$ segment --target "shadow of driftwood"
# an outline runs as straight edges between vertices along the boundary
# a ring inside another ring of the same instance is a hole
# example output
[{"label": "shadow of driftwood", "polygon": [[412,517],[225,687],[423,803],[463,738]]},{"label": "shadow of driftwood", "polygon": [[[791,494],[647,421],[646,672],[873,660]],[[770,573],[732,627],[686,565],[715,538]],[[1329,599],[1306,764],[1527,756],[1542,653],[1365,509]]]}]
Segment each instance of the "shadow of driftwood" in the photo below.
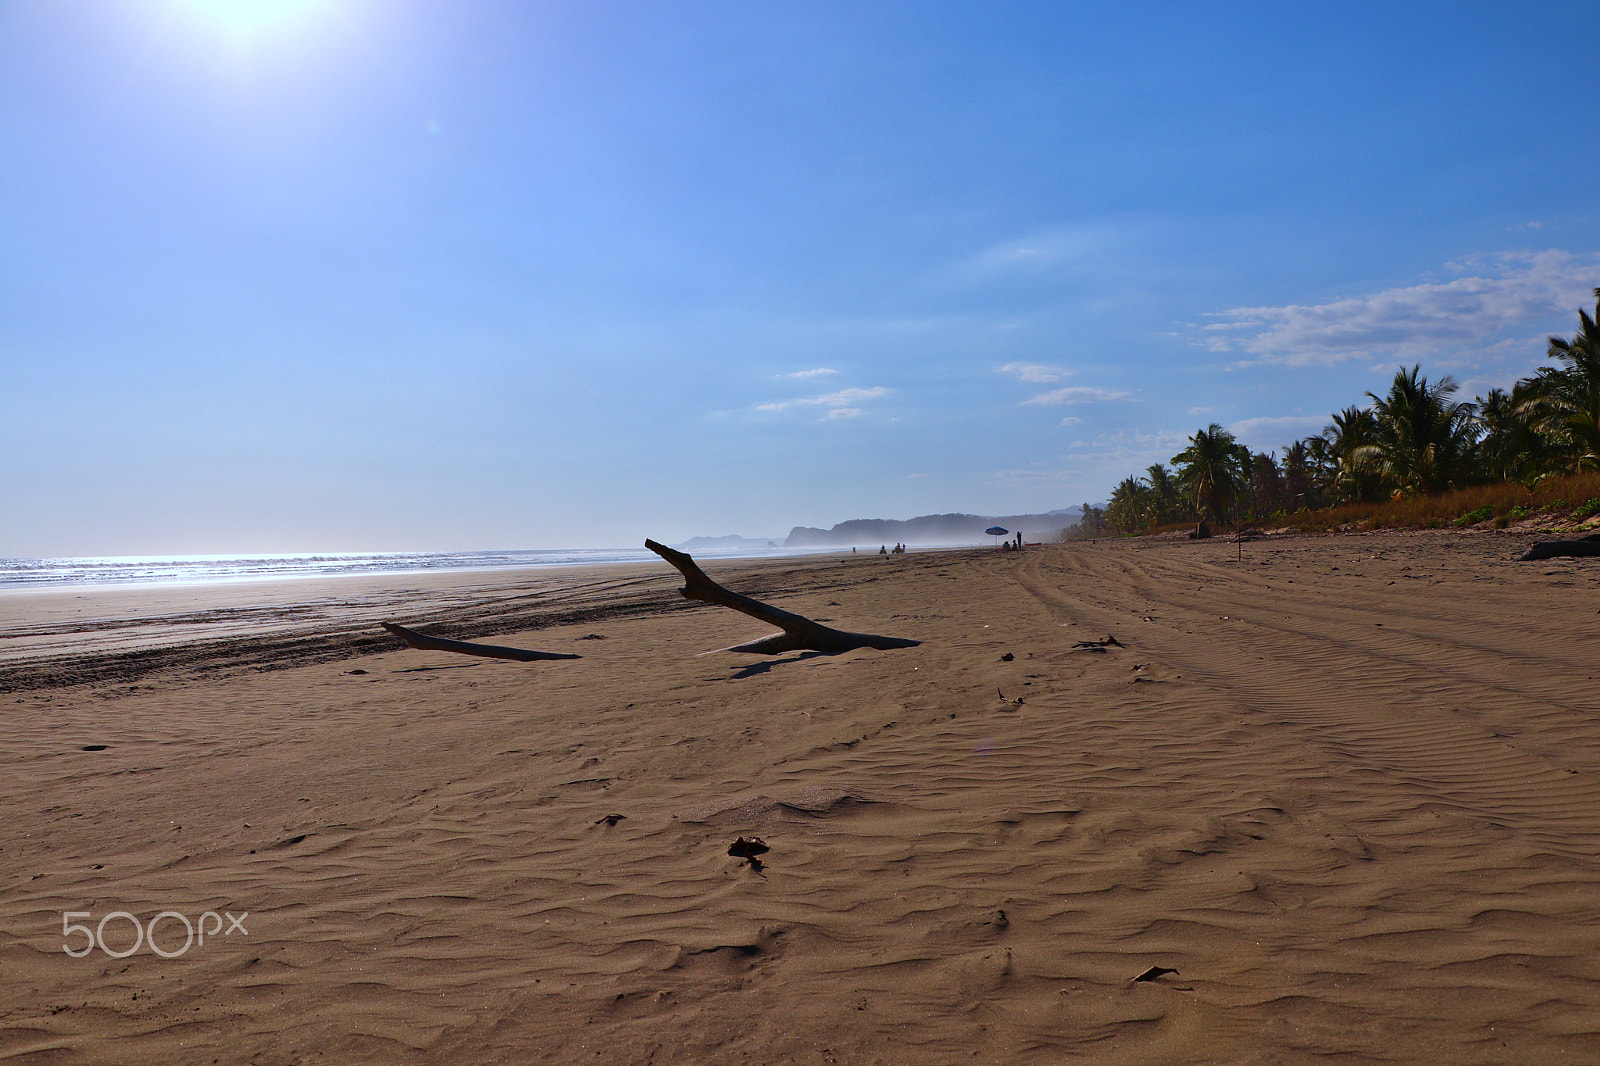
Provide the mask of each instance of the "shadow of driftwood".
[{"label": "shadow of driftwood", "polygon": [[743,679],[768,672],[775,666],[804,661],[809,659],[821,657],[827,653],[811,651],[787,658],[768,660],[742,667],[730,675],[734,679]]}]

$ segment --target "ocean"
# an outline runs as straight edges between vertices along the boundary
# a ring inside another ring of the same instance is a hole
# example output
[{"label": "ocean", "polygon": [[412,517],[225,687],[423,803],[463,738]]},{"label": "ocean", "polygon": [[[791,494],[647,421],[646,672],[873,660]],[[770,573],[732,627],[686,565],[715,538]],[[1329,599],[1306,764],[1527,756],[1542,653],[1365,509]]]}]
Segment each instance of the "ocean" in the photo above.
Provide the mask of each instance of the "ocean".
[{"label": "ocean", "polygon": [[[160,556],[35,559],[0,558],[0,590],[45,589],[85,586],[152,584],[193,584],[353,574],[397,574],[413,572],[474,571],[507,568],[542,568],[589,564],[664,563],[655,555],[642,547],[607,549],[536,549],[454,552],[295,553],[289,554]],[[841,550],[770,547],[722,547],[694,551],[695,559],[722,559],[791,556]]]}]

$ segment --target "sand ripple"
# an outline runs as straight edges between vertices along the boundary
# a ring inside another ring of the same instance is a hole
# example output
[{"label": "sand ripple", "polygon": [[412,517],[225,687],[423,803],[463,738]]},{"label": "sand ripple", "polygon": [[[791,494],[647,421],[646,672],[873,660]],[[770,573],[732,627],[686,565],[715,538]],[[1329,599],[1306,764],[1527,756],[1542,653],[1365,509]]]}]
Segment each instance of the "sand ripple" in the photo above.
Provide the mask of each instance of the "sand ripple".
[{"label": "sand ripple", "polygon": [[[28,1062],[607,1062],[1584,1063],[1600,1061],[1600,921],[1600,763],[1592,564],[1514,566],[1500,537],[1300,538],[1235,545],[1120,542],[1000,556],[991,552],[814,562],[815,575],[771,596],[787,608],[924,639],[906,651],[789,658],[756,672],[748,659],[696,655],[751,634],[730,612],[614,613],[572,663],[470,662],[404,650],[221,679],[152,673],[143,688],[82,686],[18,693],[0,727],[11,814],[0,858],[0,968],[6,975],[0,1058]],[[181,957],[69,958],[60,951],[62,911],[153,913],[248,910],[249,935],[215,939]],[[759,870],[726,852],[734,838],[759,834],[770,847]],[[588,619],[538,631],[546,643],[598,632]],[[1075,645],[1111,633],[1122,643],[1091,654]]]}]

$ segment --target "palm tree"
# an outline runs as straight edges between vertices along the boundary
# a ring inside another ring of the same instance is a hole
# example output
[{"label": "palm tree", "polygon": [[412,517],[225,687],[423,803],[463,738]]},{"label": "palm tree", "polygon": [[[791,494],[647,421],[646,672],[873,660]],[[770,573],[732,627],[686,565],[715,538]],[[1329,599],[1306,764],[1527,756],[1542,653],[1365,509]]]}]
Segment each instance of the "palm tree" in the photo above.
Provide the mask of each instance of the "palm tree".
[{"label": "palm tree", "polygon": [[1530,487],[1554,460],[1552,448],[1535,427],[1531,412],[1535,405],[1526,381],[1517,382],[1510,394],[1499,388],[1492,388],[1487,396],[1477,398],[1477,421],[1482,435],[1477,445],[1477,466],[1480,476],[1492,481],[1518,481]]},{"label": "palm tree", "polygon": [[1301,440],[1288,445],[1284,450],[1284,456],[1282,465],[1283,485],[1286,507],[1292,511],[1313,506],[1314,468],[1311,452],[1307,441]]},{"label": "palm tree", "polygon": [[1600,289],[1596,289],[1597,302],[1594,317],[1580,308],[1580,329],[1570,340],[1552,336],[1548,340],[1547,358],[1561,365],[1541,367],[1533,378],[1526,381],[1528,397],[1522,408],[1535,429],[1547,435],[1562,454],[1564,465],[1573,470],[1600,468],[1600,330],[1596,324],[1600,317]]},{"label": "palm tree", "polygon": [[1112,530],[1122,533],[1139,532],[1152,524],[1152,495],[1149,487],[1136,478],[1130,476],[1122,480],[1113,491],[1105,511],[1105,520]]},{"label": "palm tree", "polygon": [[1232,434],[1218,424],[1214,423],[1189,438],[1189,448],[1172,459],[1182,482],[1192,492],[1197,515],[1202,520],[1209,516],[1220,523],[1234,506],[1240,485],[1244,480],[1242,470],[1247,468],[1250,453],[1236,442]]},{"label": "palm tree", "polygon": [[1183,504],[1180,493],[1180,487],[1170,471],[1164,464],[1156,463],[1147,468],[1145,481],[1151,491],[1154,513],[1153,524],[1162,525],[1179,520]]},{"label": "palm tree", "polygon": [[1296,443],[1303,445],[1310,482],[1310,499],[1306,506],[1324,505],[1337,499],[1336,482],[1339,466],[1337,456],[1333,450],[1331,433],[1335,427],[1329,425],[1321,434],[1307,437]]},{"label": "palm tree", "polygon": [[1285,502],[1285,486],[1283,472],[1271,453],[1261,452],[1250,456],[1248,471],[1249,511],[1253,518],[1262,518],[1282,510]]},{"label": "palm tree", "polygon": [[1407,370],[1398,370],[1386,396],[1366,393],[1373,401],[1378,430],[1374,449],[1382,467],[1404,493],[1436,494],[1451,486],[1470,470],[1470,459],[1476,438],[1475,405],[1450,400],[1460,387],[1449,374],[1432,384],[1420,374],[1420,363]]},{"label": "palm tree", "polygon": [[1104,531],[1106,527],[1104,511],[1086,502],[1081,505],[1081,512],[1077,530],[1079,536],[1094,536]]},{"label": "palm tree", "polygon": [[1350,406],[1331,416],[1332,421],[1322,432],[1323,446],[1320,450],[1328,466],[1329,482],[1328,487],[1334,500],[1341,502],[1358,502],[1377,498],[1380,479],[1374,451],[1378,436],[1377,420],[1372,410]]}]

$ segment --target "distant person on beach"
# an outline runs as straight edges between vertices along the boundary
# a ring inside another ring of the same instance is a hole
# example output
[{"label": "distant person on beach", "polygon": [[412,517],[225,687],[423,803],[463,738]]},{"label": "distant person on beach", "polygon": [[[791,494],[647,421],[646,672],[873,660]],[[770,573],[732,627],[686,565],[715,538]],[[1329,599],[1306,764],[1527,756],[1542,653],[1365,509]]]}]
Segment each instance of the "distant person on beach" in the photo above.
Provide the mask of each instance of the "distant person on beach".
[{"label": "distant person on beach", "polygon": [[880,545],[880,555],[889,555],[886,545]]}]

